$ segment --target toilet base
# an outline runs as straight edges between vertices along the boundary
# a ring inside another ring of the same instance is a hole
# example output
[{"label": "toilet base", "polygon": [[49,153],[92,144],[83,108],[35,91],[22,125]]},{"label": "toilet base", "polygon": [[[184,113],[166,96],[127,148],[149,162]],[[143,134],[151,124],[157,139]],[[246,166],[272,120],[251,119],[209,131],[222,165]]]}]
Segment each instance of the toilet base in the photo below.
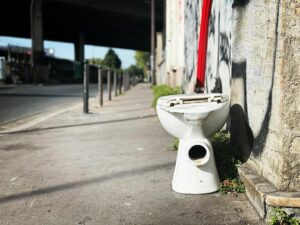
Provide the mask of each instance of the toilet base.
[{"label": "toilet base", "polygon": [[[176,192],[186,194],[201,194],[210,193],[218,191],[220,184],[219,178],[215,163],[214,155],[211,143],[208,139],[200,139],[198,140],[179,140],[179,146],[175,169],[172,182],[172,189]],[[199,147],[199,150],[204,149],[207,151],[205,156],[201,153],[195,156],[191,155],[191,150],[194,146]],[[201,163],[201,156],[204,161]],[[199,158],[197,161],[197,157]]]}]

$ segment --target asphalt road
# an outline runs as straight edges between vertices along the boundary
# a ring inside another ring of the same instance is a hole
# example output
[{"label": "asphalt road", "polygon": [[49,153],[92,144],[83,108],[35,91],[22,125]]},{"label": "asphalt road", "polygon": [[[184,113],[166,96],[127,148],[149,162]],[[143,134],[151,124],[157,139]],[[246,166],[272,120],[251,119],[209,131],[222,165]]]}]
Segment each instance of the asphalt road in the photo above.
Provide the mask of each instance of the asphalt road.
[{"label": "asphalt road", "polygon": [[[34,114],[41,113],[51,110],[59,109],[63,107],[70,106],[82,102],[82,84],[70,84],[68,85],[62,85],[40,86],[27,85],[11,86],[0,86],[0,124],[3,124],[20,119]],[[97,84],[90,84],[90,97],[96,96],[97,92]]]}]

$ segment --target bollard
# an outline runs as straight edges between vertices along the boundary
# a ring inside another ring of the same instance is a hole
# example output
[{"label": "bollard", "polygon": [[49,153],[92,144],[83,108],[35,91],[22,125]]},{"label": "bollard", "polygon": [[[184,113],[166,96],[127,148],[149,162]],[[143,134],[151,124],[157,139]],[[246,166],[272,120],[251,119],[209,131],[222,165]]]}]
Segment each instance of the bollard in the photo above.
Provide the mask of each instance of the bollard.
[{"label": "bollard", "polygon": [[107,83],[108,97],[109,102],[111,99],[111,71],[112,70],[108,69],[107,74]]},{"label": "bollard", "polygon": [[128,90],[130,90],[131,86],[131,74],[128,74]]},{"label": "bollard", "polygon": [[89,111],[89,104],[88,106],[89,100],[89,74],[90,70],[89,65],[87,60],[86,60],[82,63],[84,64],[84,68],[83,90],[83,111],[84,113],[88,113]]},{"label": "bollard", "polygon": [[130,75],[130,89],[133,85],[133,79],[131,78],[133,78],[131,73]]},{"label": "bollard", "polygon": [[129,84],[128,86],[129,82],[129,78],[128,80],[129,76],[129,75],[127,72],[125,75],[125,83],[126,81],[125,87],[127,88],[125,88],[127,92],[129,89]]},{"label": "bollard", "polygon": [[125,79],[124,80],[125,84],[124,82],[124,88],[126,92],[128,89],[127,79],[128,75],[129,74],[125,73],[125,78],[124,76]]},{"label": "bollard", "polygon": [[115,71],[113,71],[114,86],[114,96],[117,97],[117,72]]},{"label": "bollard", "polygon": [[125,93],[126,89],[126,72],[125,74],[124,72],[122,82],[123,86],[123,90]]},{"label": "bollard", "polygon": [[121,72],[118,76],[118,80],[119,90],[119,95],[123,94],[122,93],[122,76]]},{"label": "bollard", "polygon": [[103,83],[102,70],[101,66],[98,66],[98,87],[99,101],[99,105],[102,106],[103,106]]}]

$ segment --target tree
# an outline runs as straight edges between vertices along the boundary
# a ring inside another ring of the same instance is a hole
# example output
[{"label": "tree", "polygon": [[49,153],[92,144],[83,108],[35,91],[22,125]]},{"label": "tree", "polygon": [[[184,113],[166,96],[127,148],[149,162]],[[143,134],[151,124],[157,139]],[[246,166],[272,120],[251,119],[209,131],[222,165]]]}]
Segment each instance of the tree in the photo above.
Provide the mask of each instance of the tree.
[{"label": "tree", "polygon": [[126,73],[127,72],[134,75],[138,76],[142,76],[143,74],[143,69],[140,68],[135,65],[131,65],[130,67],[126,69]]},{"label": "tree", "polygon": [[102,62],[102,65],[113,69],[120,69],[121,67],[121,61],[118,56],[113,49],[110,48],[106,54]]},{"label": "tree", "polygon": [[135,55],[136,66],[141,69],[143,73],[142,73],[144,77],[146,75],[148,68],[147,68],[149,64],[150,57],[150,53],[148,52],[137,51],[136,50]]},{"label": "tree", "polygon": [[136,66],[140,67],[138,68],[143,68],[144,70],[147,69],[147,64],[149,63],[150,57],[150,53],[148,52],[136,51],[135,54]]}]

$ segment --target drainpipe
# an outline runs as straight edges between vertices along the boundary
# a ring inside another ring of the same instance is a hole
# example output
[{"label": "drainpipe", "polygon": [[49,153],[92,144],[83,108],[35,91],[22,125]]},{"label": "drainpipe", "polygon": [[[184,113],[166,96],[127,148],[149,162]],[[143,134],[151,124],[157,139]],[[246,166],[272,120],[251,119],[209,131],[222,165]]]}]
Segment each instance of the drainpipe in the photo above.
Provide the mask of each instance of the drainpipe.
[{"label": "drainpipe", "polygon": [[206,62],[207,48],[208,35],[209,21],[211,8],[212,4],[212,0],[203,0],[202,6],[202,10],[201,21],[199,38],[198,45],[198,51],[197,72],[197,81],[195,89],[196,94],[197,93],[204,93],[205,79]]}]

